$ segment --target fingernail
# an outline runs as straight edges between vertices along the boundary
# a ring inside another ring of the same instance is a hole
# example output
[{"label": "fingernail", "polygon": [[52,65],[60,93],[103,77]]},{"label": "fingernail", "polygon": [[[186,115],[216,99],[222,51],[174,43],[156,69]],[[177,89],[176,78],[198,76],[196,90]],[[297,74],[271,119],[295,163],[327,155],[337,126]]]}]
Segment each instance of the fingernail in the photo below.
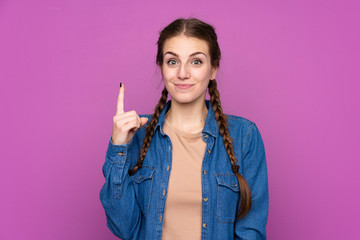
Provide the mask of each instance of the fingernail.
[{"label": "fingernail", "polygon": [[122,83],[120,81],[120,89],[122,87]]}]

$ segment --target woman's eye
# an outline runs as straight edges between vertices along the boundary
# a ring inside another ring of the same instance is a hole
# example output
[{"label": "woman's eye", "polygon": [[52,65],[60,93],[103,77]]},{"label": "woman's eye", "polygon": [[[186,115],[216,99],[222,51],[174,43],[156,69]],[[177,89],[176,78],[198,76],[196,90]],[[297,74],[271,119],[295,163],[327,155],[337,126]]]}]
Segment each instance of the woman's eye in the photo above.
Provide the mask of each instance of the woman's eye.
[{"label": "woman's eye", "polygon": [[167,64],[172,65],[176,64],[176,61],[172,59],[170,60],[169,61],[168,59]]},{"label": "woman's eye", "polygon": [[196,59],[192,62],[197,65],[198,65],[202,63],[202,61],[198,59]]}]

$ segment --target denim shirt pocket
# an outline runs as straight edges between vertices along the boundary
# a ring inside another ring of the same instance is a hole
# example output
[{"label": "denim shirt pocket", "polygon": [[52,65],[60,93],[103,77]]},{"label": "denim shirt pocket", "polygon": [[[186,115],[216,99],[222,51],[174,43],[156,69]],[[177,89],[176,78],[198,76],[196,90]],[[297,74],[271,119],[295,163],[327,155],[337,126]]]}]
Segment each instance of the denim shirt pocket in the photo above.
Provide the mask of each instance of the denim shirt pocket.
[{"label": "denim shirt pocket", "polygon": [[130,176],[134,184],[133,184],[135,192],[136,198],[140,207],[141,211],[143,212],[144,216],[146,216],[150,203],[152,187],[153,180],[153,176],[156,169],[154,168],[149,167],[145,167],[143,166],[142,168],[138,169],[134,175]]},{"label": "denim shirt pocket", "polygon": [[223,223],[233,223],[235,220],[240,189],[236,175],[231,173],[218,173],[215,174],[217,181],[218,186],[217,197],[217,208],[216,212],[218,220]]}]

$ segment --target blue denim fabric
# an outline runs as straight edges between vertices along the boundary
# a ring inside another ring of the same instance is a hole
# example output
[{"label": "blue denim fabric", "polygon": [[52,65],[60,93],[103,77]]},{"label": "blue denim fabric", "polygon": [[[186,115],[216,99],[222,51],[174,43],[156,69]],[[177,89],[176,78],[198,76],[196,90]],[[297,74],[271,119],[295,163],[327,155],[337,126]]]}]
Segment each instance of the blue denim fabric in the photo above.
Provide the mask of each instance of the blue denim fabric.
[{"label": "blue denim fabric", "polygon": [[[250,186],[252,197],[252,206],[247,216],[239,220],[235,220],[236,211],[240,201],[239,186],[236,176],[232,171],[230,161],[224,147],[223,139],[220,134],[216,119],[209,100],[205,100],[208,112],[202,134],[203,139],[206,143],[206,149],[202,165],[202,197],[209,199],[202,202],[202,226],[201,239],[266,239],[266,226],[268,215],[268,178],[264,145],[259,131],[255,123],[242,117],[226,114],[230,135],[233,140],[234,151],[238,160],[239,170]],[[165,114],[171,106],[171,99],[166,104],[160,116],[149,148],[143,163],[143,167],[130,177],[127,171],[136,164],[145,134],[145,128],[140,128],[128,144],[120,145],[114,145],[110,138],[103,169],[103,173],[106,181],[100,192],[100,198],[106,214],[108,227],[115,235],[122,239],[161,239],[163,219],[172,160],[172,144],[170,138],[162,131],[165,118]],[[151,114],[143,114],[139,117],[149,117],[146,127],[151,119]]]}]

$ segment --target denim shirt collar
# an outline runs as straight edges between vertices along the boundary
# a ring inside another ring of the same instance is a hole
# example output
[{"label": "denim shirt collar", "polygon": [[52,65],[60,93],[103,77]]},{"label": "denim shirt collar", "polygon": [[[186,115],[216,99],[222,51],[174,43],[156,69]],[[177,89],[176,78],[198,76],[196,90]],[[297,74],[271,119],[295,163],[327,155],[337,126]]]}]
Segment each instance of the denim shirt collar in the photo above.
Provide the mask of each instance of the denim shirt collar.
[{"label": "denim shirt collar", "polygon": [[[208,111],[206,119],[204,129],[203,127],[202,134],[207,133],[211,135],[216,138],[218,136],[219,132],[219,126],[218,128],[217,122],[215,118],[215,114],[212,109],[212,104],[211,106],[210,100],[205,100],[206,107],[208,108]],[[170,108],[171,104],[171,100],[168,100],[159,116],[157,126],[156,124],[154,132],[159,127],[160,127],[160,131],[162,135],[164,135],[163,128],[164,123],[165,119],[165,115]]]}]

